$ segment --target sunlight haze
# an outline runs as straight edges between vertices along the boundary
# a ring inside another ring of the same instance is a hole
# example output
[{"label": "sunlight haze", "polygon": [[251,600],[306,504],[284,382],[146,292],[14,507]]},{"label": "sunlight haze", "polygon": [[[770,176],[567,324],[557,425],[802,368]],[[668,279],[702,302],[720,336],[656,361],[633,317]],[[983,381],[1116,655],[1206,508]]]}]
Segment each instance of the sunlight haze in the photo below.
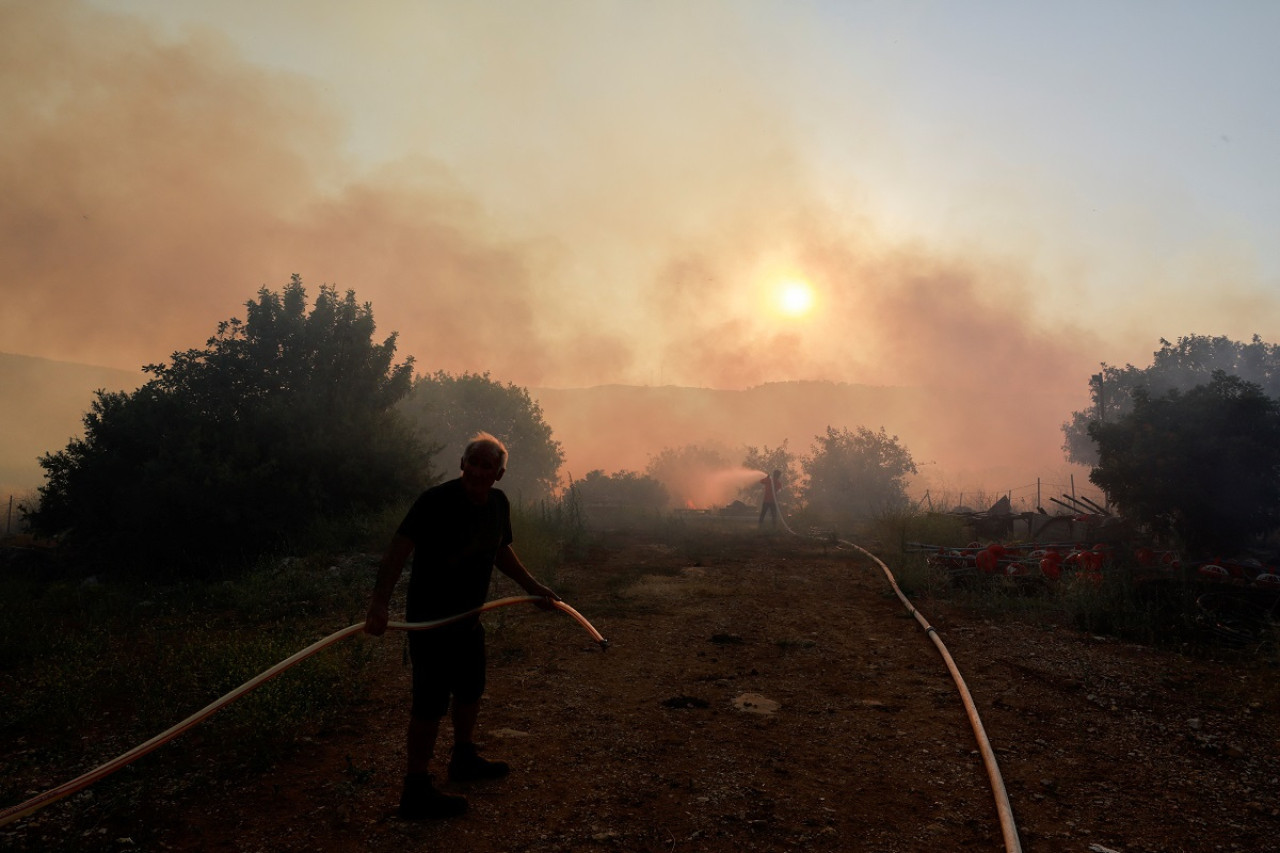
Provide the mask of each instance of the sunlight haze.
[{"label": "sunlight haze", "polygon": [[[1280,5],[1272,3],[752,2],[337,2],[333,0],[0,0],[2,232],[0,351],[130,370],[202,343],[263,286],[279,291],[298,272],[313,296],[325,282],[372,303],[380,337],[394,332],[421,372],[473,370],[528,387],[577,388],[614,384],[739,389],[796,379],[1008,395],[1036,426],[1045,466],[1062,464],[1056,425],[1087,401],[1087,379],[1101,362],[1147,364],[1160,339],[1196,333],[1276,339],[1280,316],[1280,115],[1274,109],[1280,77]],[[805,449],[811,436],[769,434],[754,441]]]}]

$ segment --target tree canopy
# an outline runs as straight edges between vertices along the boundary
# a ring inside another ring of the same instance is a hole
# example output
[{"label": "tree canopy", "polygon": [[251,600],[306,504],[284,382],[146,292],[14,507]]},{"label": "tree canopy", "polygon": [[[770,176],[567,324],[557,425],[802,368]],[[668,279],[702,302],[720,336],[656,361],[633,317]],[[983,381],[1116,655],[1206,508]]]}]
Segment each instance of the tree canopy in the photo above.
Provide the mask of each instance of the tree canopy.
[{"label": "tree canopy", "polygon": [[572,486],[577,492],[579,498],[588,509],[594,506],[612,506],[655,511],[663,509],[668,503],[669,497],[666,490],[659,481],[649,476],[630,471],[623,471],[607,474],[600,468],[588,472],[582,479],[573,482]]},{"label": "tree canopy", "polygon": [[143,367],[153,377],[133,393],[98,391],[84,420],[85,435],[39,460],[47,475],[37,506],[27,508],[28,520],[39,532],[64,535],[104,561],[154,567],[165,560],[203,565],[257,553],[298,536],[318,521],[378,508],[423,486],[430,455],[397,418],[393,406],[411,388],[412,358],[395,365],[395,333],[375,344],[372,306],[323,285],[309,314],[303,281],[296,274],[281,294],[263,287],[247,305],[246,320],[224,320],[203,348],[174,353],[169,362]]},{"label": "tree canopy", "polygon": [[1255,384],[1268,396],[1280,399],[1280,346],[1264,342],[1256,334],[1248,344],[1220,336],[1193,335],[1178,338],[1175,344],[1162,339],[1149,367],[1141,368],[1130,365],[1121,368],[1104,364],[1090,379],[1091,406],[1086,410],[1074,412],[1063,426],[1064,442],[1063,449],[1067,459],[1075,464],[1092,465],[1098,461],[1097,448],[1090,435],[1089,427],[1092,422],[1113,422],[1132,410],[1136,391],[1143,389],[1150,396],[1159,396],[1171,390],[1185,391],[1208,382],[1217,370]]},{"label": "tree canopy", "polygon": [[1099,461],[1089,479],[1104,490],[1125,516],[1160,533],[1177,535],[1191,552],[1205,554],[1216,549],[1237,549],[1259,535],[1275,530],[1280,522],[1280,403],[1254,384],[1215,370],[1210,381],[1186,391],[1171,390],[1157,397],[1141,387],[1133,392],[1133,409],[1113,422],[1090,424],[1089,434],[1099,448]]},{"label": "tree canopy", "polygon": [[499,485],[513,500],[534,501],[550,497],[558,487],[560,470],[564,457],[560,443],[554,439],[551,427],[545,422],[540,405],[531,398],[527,390],[513,384],[502,384],[487,374],[464,373],[456,376],[439,371],[431,375],[418,378],[400,408],[407,420],[420,431],[420,435],[440,448],[450,476],[456,471],[465,445],[479,432],[488,432],[504,442],[510,455],[507,471]]},{"label": "tree canopy", "polygon": [[834,518],[864,517],[907,504],[906,477],[918,471],[908,450],[900,445],[897,437],[888,435],[883,427],[876,432],[861,426],[855,430],[827,428],[825,435],[816,436],[812,453],[800,462],[807,478],[802,491],[805,504],[809,510],[823,517]]}]

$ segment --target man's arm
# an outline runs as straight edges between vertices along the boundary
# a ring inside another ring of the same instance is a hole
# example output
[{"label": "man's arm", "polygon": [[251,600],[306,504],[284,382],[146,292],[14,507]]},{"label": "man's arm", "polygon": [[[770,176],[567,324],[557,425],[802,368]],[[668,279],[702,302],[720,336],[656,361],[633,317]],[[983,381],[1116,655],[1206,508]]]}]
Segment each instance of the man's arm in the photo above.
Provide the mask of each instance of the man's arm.
[{"label": "man's arm", "polygon": [[365,622],[365,632],[375,636],[380,636],[385,632],[389,617],[388,611],[391,595],[402,573],[403,568],[414,548],[414,542],[407,537],[397,533],[393,538],[379,564],[379,570]]},{"label": "man's arm", "polygon": [[503,546],[497,553],[495,564],[500,571],[510,578],[529,594],[533,596],[549,598],[555,600],[562,600],[555,592],[535,579],[522,564],[510,544]]}]

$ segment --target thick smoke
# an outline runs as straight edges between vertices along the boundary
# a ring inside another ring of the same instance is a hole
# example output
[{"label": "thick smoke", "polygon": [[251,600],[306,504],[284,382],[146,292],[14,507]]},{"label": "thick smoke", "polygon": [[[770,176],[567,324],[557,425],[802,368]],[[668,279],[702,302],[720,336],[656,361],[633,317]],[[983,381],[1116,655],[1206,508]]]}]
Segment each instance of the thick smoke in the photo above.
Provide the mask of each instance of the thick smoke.
[{"label": "thick smoke", "polygon": [[[314,288],[329,282],[374,303],[375,318],[429,369],[481,369],[522,384],[570,386],[619,382],[736,387],[795,378],[942,384],[973,371],[1025,375],[1029,364],[1063,362],[1052,344],[1024,327],[1020,304],[983,304],[989,270],[893,248],[830,212],[800,162],[785,112],[749,86],[751,53],[701,52],[717,21],[700,14],[677,30],[660,25],[650,38],[677,41],[670,67],[643,70],[643,53],[626,50],[602,76],[631,97],[581,91],[557,104],[535,77],[517,86],[518,60],[483,66],[474,96],[495,135],[518,132],[506,109],[530,122],[527,139],[494,140],[484,176],[463,157],[458,173],[425,155],[361,172],[343,152],[344,127],[337,102],[307,78],[250,64],[224,39],[207,31],[170,40],[132,19],[61,0],[0,6],[7,133],[0,137],[5,311],[0,331],[8,351],[131,368],[203,342],[218,321],[237,314],[260,285],[280,289],[296,271]],[[819,287],[820,320],[783,322],[766,307],[781,256]],[[533,200],[563,199],[563,209],[521,209],[522,192]],[[521,96],[552,112],[542,134]],[[590,50],[567,65],[577,73],[606,58]],[[456,27],[476,37],[481,15]]]},{"label": "thick smoke", "polygon": [[[788,73],[776,59],[799,35],[752,23],[735,3],[655,5],[639,17],[624,4],[325,4],[322,17],[297,4],[298,28],[350,72],[331,86],[253,54],[213,29],[167,32],[76,0],[0,3],[0,259],[0,351],[130,369],[200,344],[262,286],[280,289],[296,271],[313,291],[326,282],[372,303],[380,334],[399,333],[400,354],[416,357],[420,371],[487,371],[500,380],[543,389],[627,384],[746,389],[764,383],[805,380],[928,388],[929,406],[889,408],[840,426],[886,426],[933,459],[971,459],[974,469],[1015,455],[1023,466],[1060,464],[1058,424],[1082,404],[1089,375],[1101,360],[1140,359],[1163,336],[1215,329],[1159,328],[1118,356],[1096,320],[1042,307],[1063,304],[1062,287],[1040,280],[1032,262],[911,244],[877,226],[877,210],[831,184],[806,150],[806,129],[784,96]],[[549,404],[547,413],[579,475],[601,459],[630,460],[632,469],[675,440],[806,446],[821,425],[758,413],[717,435],[694,410],[645,411],[610,431]],[[869,87],[841,89],[842,111],[856,117],[856,152],[891,151],[891,139],[875,137],[885,104]],[[812,317],[788,320],[770,309],[770,288],[797,274],[812,282],[818,303]],[[361,153],[375,132],[345,118],[355,99],[373,102],[392,143],[372,159]],[[385,60],[403,79],[368,74]]]},{"label": "thick smoke", "polygon": [[6,127],[0,141],[0,256],[7,259],[1,284],[5,306],[0,333],[7,351],[127,368],[164,359],[175,350],[201,345],[221,319],[243,315],[243,304],[261,285],[280,290],[292,272],[301,272],[313,292],[328,282],[372,302],[383,331],[401,330],[402,352],[417,354],[429,367],[457,370],[475,365],[474,352],[496,373],[541,376],[551,351],[535,330],[528,253],[492,237],[477,206],[432,164],[415,164],[407,179],[387,173],[355,179],[338,156],[340,123],[313,85],[290,75],[258,69],[238,59],[228,44],[209,36],[169,45],[135,22],[69,2],[0,5],[0,48]]}]

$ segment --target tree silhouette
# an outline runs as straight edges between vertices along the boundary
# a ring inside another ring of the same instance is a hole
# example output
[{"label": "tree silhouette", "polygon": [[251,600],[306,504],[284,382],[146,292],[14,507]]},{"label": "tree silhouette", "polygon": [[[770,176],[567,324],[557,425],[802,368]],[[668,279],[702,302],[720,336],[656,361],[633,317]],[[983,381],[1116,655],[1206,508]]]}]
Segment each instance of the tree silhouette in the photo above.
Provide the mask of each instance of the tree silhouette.
[{"label": "tree silhouette", "polygon": [[1210,382],[1185,392],[1174,390],[1155,398],[1141,388],[1134,393],[1134,409],[1114,423],[1092,423],[1088,432],[1099,447],[1100,461],[1089,479],[1104,490],[1125,516],[1160,533],[1177,535],[1191,552],[1207,555],[1217,549],[1238,550],[1255,537],[1275,530],[1280,520],[1280,403],[1264,394],[1258,386],[1216,370]]},{"label": "tree silhouette", "polygon": [[204,348],[174,353],[169,362],[142,368],[154,377],[133,393],[98,391],[84,420],[85,435],[39,460],[47,475],[36,507],[28,508],[28,521],[40,532],[61,535],[109,564],[154,568],[172,560],[199,566],[252,556],[300,537],[315,523],[382,507],[423,485],[430,457],[392,409],[410,387],[413,359],[394,365],[396,335],[375,344],[372,307],[357,302],[351,290],[341,299],[332,287],[323,286],[309,315],[301,277],[294,275],[282,294],[263,288],[247,306],[247,319],[222,321]]},{"label": "tree silhouette", "polygon": [[1180,338],[1174,343],[1162,339],[1149,367],[1140,368],[1130,365],[1121,368],[1104,364],[1089,379],[1091,404],[1088,409],[1074,412],[1062,428],[1064,436],[1063,452],[1069,462],[1093,466],[1098,460],[1097,448],[1089,433],[1090,424],[1114,422],[1132,410],[1136,391],[1143,389],[1149,395],[1159,396],[1171,390],[1186,390],[1209,382],[1216,370],[1258,385],[1269,396],[1280,399],[1280,346],[1264,342],[1256,334],[1248,344],[1220,336],[1192,335]]},{"label": "tree silhouette", "polygon": [[668,492],[659,481],[649,476],[632,471],[621,471],[606,475],[600,468],[587,473],[582,479],[574,481],[572,486],[590,514],[592,506],[610,506],[655,511],[665,508],[669,500]]},{"label": "tree silhouette", "polygon": [[909,452],[899,444],[896,436],[889,436],[883,428],[874,432],[863,426],[854,431],[828,427],[824,436],[816,436],[811,454],[800,463],[807,476],[802,492],[807,508],[820,516],[834,519],[866,517],[885,510],[907,505],[906,476],[918,472]]},{"label": "tree silhouette", "polygon": [[441,371],[419,378],[401,405],[401,410],[422,436],[441,450],[445,474],[456,475],[464,446],[477,432],[486,431],[505,442],[510,455],[508,469],[499,485],[514,501],[537,501],[551,496],[557,488],[563,455],[560,443],[553,438],[551,427],[545,422],[541,408],[524,388],[509,383],[504,385],[485,374],[466,373],[456,376]]}]

